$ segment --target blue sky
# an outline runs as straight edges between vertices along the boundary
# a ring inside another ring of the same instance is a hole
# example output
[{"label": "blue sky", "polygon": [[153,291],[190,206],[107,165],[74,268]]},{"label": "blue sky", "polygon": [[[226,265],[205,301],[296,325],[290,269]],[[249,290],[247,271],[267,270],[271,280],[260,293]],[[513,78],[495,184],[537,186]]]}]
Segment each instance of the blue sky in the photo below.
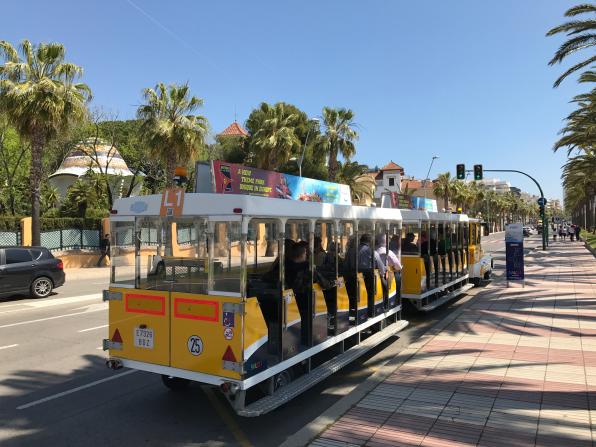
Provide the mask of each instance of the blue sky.
[{"label": "blue sky", "polygon": [[[108,0],[87,2],[59,0],[48,2],[23,0],[5,3],[0,21],[0,38],[16,44],[25,37],[33,41],[59,41],[67,47],[67,59],[84,67],[84,80],[94,90],[94,104],[123,118],[132,118],[141,99],[141,90],[158,82],[189,82],[194,94],[206,100],[202,111],[217,134],[237,117],[241,123],[261,101],[293,103],[312,116],[319,116],[323,106],[349,107],[355,111],[360,134],[356,159],[371,166],[382,165],[391,159],[404,167],[407,175],[425,177],[432,155],[439,155],[431,175],[454,170],[457,163],[482,163],[486,169],[522,169],[536,176],[548,197],[561,197],[560,168],[566,157],[550,149],[571,107],[569,100],[582,89],[571,78],[556,90],[551,85],[563,68],[546,66],[563,37],[544,37],[547,30],[562,22],[564,11],[580,0],[500,0],[492,3],[472,0],[396,1],[315,0],[289,1],[178,1]],[[526,191],[535,192],[534,185],[521,176],[500,175]]]}]

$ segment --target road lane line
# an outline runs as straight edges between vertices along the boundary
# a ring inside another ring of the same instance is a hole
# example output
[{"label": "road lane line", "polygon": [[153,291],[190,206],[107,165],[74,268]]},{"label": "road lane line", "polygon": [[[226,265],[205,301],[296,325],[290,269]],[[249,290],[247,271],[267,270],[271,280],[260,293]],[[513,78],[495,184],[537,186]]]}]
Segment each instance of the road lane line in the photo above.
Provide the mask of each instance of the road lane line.
[{"label": "road lane line", "polygon": [[77,331],[79,333],[81,333],[94,330],[105,328],[109,326],[109,325],[105,324],[107,325],[103,325],[95,327],[85,329]]},{"label": "road lane line", "polygon": [[138,372],[138,370],[130,370],[120,374],[102,379],[56,394],[19,406],[15,409],[19,410],[23,410],[58,398],[63,397],[94,386],[113,380]]},{"label": "road lane line", "polygon": [[240,447],[253,447],[247,437],[243,432],[231,413],[230,407],[223,405],[210,387],[202,384],[201,388],[220,417],[224,422]]},{"label": "road lane line", "polygon": [[[85,295],[76,297],[54,298],[48,298],[36,302],[32,301],[26,301],[12,304],[0,305],[0,314],[12,313],[22,311],[37,309],[41,309],[49,307],[79,303],[80,302],[103,298],[101,294],[92,294],[90,295]],[[19,306],[22,308],[3,310],[3,309],[11,307],[17,307]]]},{"label": "road lane line", "polygon": [[78,312],[74,313],[49,317],[33,320],[19,322],[2,325],[0,325],[0,329],[12,327],[29,324],[46,321],[67,317],[85,314],[88,313],[101,311],[106,309],[94,309],[94,310]]},{"label": "road lane line", "polygon": [[18,344],[11,344],[13,345],[0,346],[0,350],[7,349],[19,346]]}]

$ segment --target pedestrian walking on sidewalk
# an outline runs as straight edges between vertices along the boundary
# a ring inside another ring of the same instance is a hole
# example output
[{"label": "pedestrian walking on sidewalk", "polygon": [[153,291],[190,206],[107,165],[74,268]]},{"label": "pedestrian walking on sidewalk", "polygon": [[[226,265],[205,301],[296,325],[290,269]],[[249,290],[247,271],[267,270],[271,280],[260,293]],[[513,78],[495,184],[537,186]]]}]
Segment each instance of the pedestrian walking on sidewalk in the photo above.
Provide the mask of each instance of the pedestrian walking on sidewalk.
[{"label": "pedestrian walking on sidewalk", "polygon": [[109,234],[105,234],[104,239],[103,237],[100,241],[100,249],[101,255],[98,261],[96,266],[100,268],[102,261],[106,258],[110,259],[109,258],[110,252],[110,236]]},{"label": "pedestrian walking on sidewalk", "polygon": [[576,240],[579,241],[581,241],[580,236],[581,230],[581,226],[578,224],[576,224],[575,229]]},{"label": "pedestrian walking on sidewalk", "polygon": [[575,225],[572,225],[568,227],[568,232],[570,239],[571,242],[573,242],[575,234]]},{"label": "pedestrian walking on sidewalk", "polygon": [[560,224],[558,229],[559,237],[561,241],[564,240],[564,232],[562,224],[561,226]]}]

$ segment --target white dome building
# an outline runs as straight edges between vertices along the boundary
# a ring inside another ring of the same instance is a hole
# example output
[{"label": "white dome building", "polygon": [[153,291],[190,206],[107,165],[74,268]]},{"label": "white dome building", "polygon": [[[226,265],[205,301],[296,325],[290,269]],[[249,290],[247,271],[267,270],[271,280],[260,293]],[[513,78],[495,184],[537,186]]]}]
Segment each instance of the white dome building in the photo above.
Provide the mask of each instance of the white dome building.
[{"label": "white dome building", "polygon": [[[49,183],[57,189],[61,199],[65,197],[70,186],[80,177],[84,176],[89,169],[99,174],[103,173],[108,175],[108,181],[113,199],[119,198],[126,194],[134,175],[129,169],[126,163],[119,153],[116,147],[104,141],[91,138],[79,143],[63,161],[58,170],[49,176]],[[142,174],[138,175],[131,195],[138,195],[142,184]]]}]

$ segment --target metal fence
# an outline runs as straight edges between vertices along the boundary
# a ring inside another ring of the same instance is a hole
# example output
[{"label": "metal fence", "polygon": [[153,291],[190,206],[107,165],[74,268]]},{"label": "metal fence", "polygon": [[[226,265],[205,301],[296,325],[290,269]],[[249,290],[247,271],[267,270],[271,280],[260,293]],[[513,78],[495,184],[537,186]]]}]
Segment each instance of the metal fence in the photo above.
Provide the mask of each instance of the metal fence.
[{"label": "metal fence", "polygon": [[0,231],[0,246],[12,246],[21,244],[21,235],[20,231]]},{"label": "metal fence", "polygon": [[45,231],[41,232],[40,239],[41,245],[51,250],[87,249],[98,249],[100,244],[100,238],[101,232],[98,230],[74,229],[59,229],[61,230]]}]

